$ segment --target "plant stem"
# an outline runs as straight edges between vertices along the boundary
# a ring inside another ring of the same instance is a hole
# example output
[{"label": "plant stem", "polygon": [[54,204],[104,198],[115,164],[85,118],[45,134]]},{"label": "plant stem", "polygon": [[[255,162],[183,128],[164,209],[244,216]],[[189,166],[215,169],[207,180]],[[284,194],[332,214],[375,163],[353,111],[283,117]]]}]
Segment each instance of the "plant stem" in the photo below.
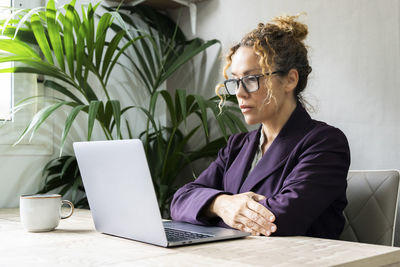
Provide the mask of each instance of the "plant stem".
[{"label": "plant stem", "polygon": [[[149,143],[148,138],[149,140],[149,133],[150,119],[151,118],[147,117],[146,130],[146,136],[145,143],[144,147],[146,155],[148,154],[148,149]],[[151,109],[152,95],[154,94],[151,94],[150,97],[149,107],[148,109],[150,113],[150,114],[154,119],[154,114],[151,114]],[[155,130],[157,130],[156,128]]]},{"label": "plant stem", "polygon": [[110,101],[111,99],[109,95],[105,85],[99,74],[97,72],[93,72],[96,76],[100,82],[102,86],[102,88],[106,95],[107,99],[108,100]]},{"label": "plant stem", "polygon": [[102,122],[100,122],[100,124],[105,135],[108,141],[109,140],[113,140],[112,135],[109,130],[109,129],[106,128]]}]

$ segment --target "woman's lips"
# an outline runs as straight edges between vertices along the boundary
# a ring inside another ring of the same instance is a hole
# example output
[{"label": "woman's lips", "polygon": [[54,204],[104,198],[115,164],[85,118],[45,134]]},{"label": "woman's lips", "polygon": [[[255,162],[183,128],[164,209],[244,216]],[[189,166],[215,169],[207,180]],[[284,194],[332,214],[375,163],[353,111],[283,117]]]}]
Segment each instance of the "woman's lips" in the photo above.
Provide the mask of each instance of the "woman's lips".
[{"label": "woman's lips", "polygon": [[243,114],[244,113],[251,111],[252,107],[247,105],[241,105],[239,106]]}]

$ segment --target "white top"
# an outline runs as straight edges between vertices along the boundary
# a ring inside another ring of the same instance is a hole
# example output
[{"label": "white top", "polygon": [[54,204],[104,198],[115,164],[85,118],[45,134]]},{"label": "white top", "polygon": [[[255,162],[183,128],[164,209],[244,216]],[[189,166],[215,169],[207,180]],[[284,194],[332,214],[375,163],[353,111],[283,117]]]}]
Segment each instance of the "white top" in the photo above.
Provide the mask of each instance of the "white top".
[{"label": "white top", "polygon": [[260,135],[259,144],[256,151],[253,161],[251,165],[251,167],[248,173],[249,175],[251,172],[255,167],[261,159],[263,157],[262,150],[262,146],[266,138],[265,137],[262,127],[261,126]]}]

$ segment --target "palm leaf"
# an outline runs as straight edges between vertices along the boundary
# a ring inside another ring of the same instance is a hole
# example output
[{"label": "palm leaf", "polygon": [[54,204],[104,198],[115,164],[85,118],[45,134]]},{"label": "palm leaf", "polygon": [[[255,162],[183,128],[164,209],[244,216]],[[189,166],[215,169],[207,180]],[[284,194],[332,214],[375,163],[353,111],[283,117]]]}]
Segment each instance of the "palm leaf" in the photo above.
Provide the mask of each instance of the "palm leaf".
[{"label": "palm leaf", "polygon": [[150,115],[151,113],[153,117],[155,113],[156,104],[158,99],[158,97],[161,92],[159,91],[157,91],[153,93],[150,100],[149,111]]},{"label": "palm leaf", "polygon": [[112,100],[110,101],[113,109],[113,114],[116,127],[117,135],[117,139],[120,138],[121,138],[121,113],[120,102],[117,100]]},{"label": "palm leaf", "polygon": [[202,97],[198,95],[194,95],[195,98],[200,110],[201,118],[203,127],[206,137],[208,137],[208,123],[206,106],[206,102]]},{"label": "palm leaf", "polygon": [[16,55],[29,57],[33,58],[40,59],[40,56],[36,53],[37,52],[33,49],[27,44],[23,42],[18,40],[6,39],[0,39],[0,44],[1,50],[11,53]]},{"label": "palm leaf", "polygon": [[223,116],[223,118],[225,125],[227,125],[231,132],[234,133],[238,132],[239,131],[236,125],[231,119],[228,115],[229,114],[222,113],[218,116]]},{"label": "palm leaf", "polygon": [[70,175],[65,175],[69,172],[70,168],[70,166],[75,162],[75,158],[73,157],[68,157],[62,166],[61,172],[60,173],[60,177],[62,178],[67,177]]},{"label": "palm leaf", "polygon": [[68,135],[70,129],[75,119],[79,113],[80,112],[85,108],[87,108],[87,105],[80,105],[74,107],[68,116],[64,124],[64,129],[62,133],[61,143],[60,152],[60,156],[61,156],[65,142],[66,139]]},{"label": "palm leaf", "polygon": [[88,135],[87,140],[90,141],[91,139],[93,129],[95,120],[98,113],[99,108],[101,103],[103,102],[97,101],[91,101],[89,105],[88,114],[89,118],[88,119]]},{"label": "palm leaf", "polygon": [[238,130],[238,132],[247,132],[247,128],[246,127],[242,121],[243,120],[240,120],[237,116],[230,112],[225,112],[226,116],[229,117],[230,120],[237,126]]},{"label": "palm leaf", "polygon": [[162,89],[161,94],[165,101],[166,102],[172,124],[174,127],[177,126],[176,111],[174,107],[173,101],[171,96],[168,91]]},{"label": "palm leaf", "polygon": [[21,41],[25,43],[30,44],[36,45],[37,43],[35,37],[33,33],[30,29],[23,28],[19,29],[17,37],[16,35],[15,37],[16,31],[16,27],[12,26],[7,26],[7,28],[3,29],[4,33],[1,35],[11,38],[13,38],[13,40]]},{"label": "palm leaf", "polygon": [[[114,22],[115,19],[118,23],[120,28],[122,28],[126,33],[129,39],[132,39],[132,37],[129,32],[129,30],[125,22],[120,13],[119,13],[115,11],[110,12]],[[100,4],[100,3],[101,2],[97,3]],[[113,23],[114,25],[116,24],[114,23]]]},{"label": "palm leaf", "polygon": [[54,63],[53,60],[49,44],[39,17],[37,14],[33,14],[31,18],[32,29],[39,46],[47,61],[52,64]]},{"label": "palm leaf", "polygon": [[76,85],[72,81],[57,69],[52,66],[53,65],[48,65],[47,63],[34,60],[27,59],[26,61],[25,59],[21,62],[31,66],[32,67],[16,67],[0,69],[0,73],[29,73],[47,75],[61,80],[75,87]]},{"label": "palm leaf", "polygon": [[[106,77],[104,83],[107,85],[109,77],[113,68],[122,54],[123,54],[126,49],[132,45],[138,40],[145,37],[141,36],[140,36],[131,40],[122,47],[114,58],[112,62],[107,71],[107,74],[102,76],[103,78]],[[144,77],[143,73],[139,70],[139,74],[141,75],[142,80],[147,81]],[[148,89],[150,85],[146,84],[148,87]],[[135,65],[133,61],[131,61],[134,65]],[[130,59],[129,56],[128,59]]]},{"label": "palm leaf", "polygon": [[190,44],[180,56],[174,60],[172,64],[165,68],[166,70],[165,72],[157,84],[161,84],[174,73],[177,69],[190,60],[196,55],[203,51],[209,47],[220,42],[217,40],[211,40],[207,42],[198,46],[194,41],[192,46]]},{"label": "palm leaf", "polygon": [[[1,35],[5,35],[6,30],[7,28],[8,30],[10,21],[12,23],[14,22],[12,22],[17,15],[23,12],[25,12],[28,10],[26,9],[20,9],[10,13],[10,14],[5,21],[1,24],[3,28],[2,31]],[[14,31],[13,36],[15,33]]]},{"label": "palm leaf", "polygon": [[213,112],[219,126],[219,128],[224,137],[227,142],[228,138],[228,137],[225,124],[224,122],[224,118],[221,116],[220,116],[218,107],[215,105],[216,106],[211,106],[211,108]]},{"label": "palm leaf", "polygon": [[[80,45],[86,38],[86,42],[87,56],[85,56],[85,66],[86,66],[84,75],[82,81],[83,82],[87,81],[89,70],[88,66],[91,65],[93,60],[95,43],[94,38],[94,11],[95,9],[93,8],[91,3],[89,3],[87,13],[86,19],[83,22],[78,31],[78,38],[76,38],[80,41]],[[84,46],[78,48],[78,50],[82,55],[84,52]],[[80,75],[80,73],[77,74]]]},{"label": "palm leaf", "polygon": [[109,66],[113,56],[118,47],[119,44],[123,37],[126,33],[125,31],[120,31],[114,36],[109,45],[105,55],[104,58],[103,64],[102,66],[101,77],[104,78],[107,71],[110,66]]},{"label": "palm leaf", "polygon": [[112,105],[110,101],[107,101],[106,106],[105,104],[104,114],[104,118],[103,116],[102,120],[105,126],[106,127],[110,129],[114,128],[113,127],[113,125],[110,126],[111,121],[113,116],[113,109]]},{"label": "palm leaf", "polygon": [[52,88],[53,90],[57,91],[73,100],[78,103],[78,104],[83,105],[83,102],[69,90],[65,87],[54,81],[49,80],[45,80],[44,85],[46,87]]},{"label": "palm leaf", "polygon": [[74,14],[74,7],[75,1],[73,1],[69,4],[65,5],[66,13],[64,21],[63,19],[64,32],[63,30],[64,38],[64,46],[67,63],[68,63],[68,67],[71,77],[74,77],[74,59],[75,57],[73,27],[74,22],[73,22],[75,17]]},{"label": "palm leaf", "polygon": [[180,110],[180,113],[183,121],[185,121],[185,125],[186,125],[187,109],[186,95],[186,91],[184,90],[179,90],[179,88],[176,92],[175,97],[175,102],[176,110]]},{"label": "palm leaf", "polygon": [[226,139],[223,137],[221,137],[217,139],[210,142],[203,147],[199,150],[190,154],[189,157],[190,161],[193,162],[197,160],[202,158],[215,156],[219,150],[220,149],[226,145]]},{"label": "palm leaf", "polygon": [[[172,155],[168,157],[168,163],[167,165],[169,170],[165,171],[168,172],[179,171],[185,167],[190,162],[186,156],[185,149],[190,140],[194,135],[200,127],[200,125],[193,129],[185,136],[181,138],[180,139],[174,146],[174,148],[171,154]],[[170,176],[169,175],[170,179],[174,179],[177,177],[175,176]],[[169,180],[168,182],[169,184],[173,181]],[[181,160],[184,159],[186,160]]]},{"label": "palm leaf", "polygon": [[150,47],[148,43],[149,40],[152,39],[151,35],[145,34],[143,35],[139,32],[138,31],[139,35],[138,37],[144,36],[148,37],[144,39],[140,39],[139,43],[142,49],[143,53],[139,53],[142,54],[144,54],[144,58],[147,60],[146,69],[147,67],[152,75],[153,73],[153,77],[156,77],[158,70],[157,70],[154,62],[153,55],[152,51],[158,51],[158,48],[153,45],[155,44],[154,42],[150,42],[150,43],[153,47],[153,49],[150,49]]},{"label": "palm leaf", "polygon": [[148,64],[145,57],[142,55],[136,46],[133,46],[134,51],[138,61],[135,65],[138,65],[142,71],[143,76],[145,77],[147,81],[151,86],[151,88],[156,88],[159,87],[154,85],[154,80],[153,76],[156,75],[150,71]]},{"label": "palm leaf", "polygon": [[82,89],[84,93],[85,96],[89,102],[92,101],[98,100],[98,98],[88,82],[84,82],[82,85]]},{"label": "palm leaf", "polygon": [[18,25],[16,26],[13,39],[15,39],[17,35],[19,30],[27,21],[33,14],[35,14],[40,10],[45,9],[42,7],[37,7],[28,11],[28,9],[23,10],[29,12],[23,16],[19,21]]},{"label": "palm leaf", "polygon": [[129,139],[133,139],[134,138],[132,133],[131,130],[128,120],[126,119],[125,121],[128,133],[128,137]]},{"label": "palm leaf", "polygon": [[58,63],[63,71],[65,70],[64,58],[63,47],[61,40],[60,32],[61,30],[57,22],[56,21],[56,14],[57,14],[54,2],[54,0],[50,0],[47,5],[46,12],[47,24],[48,32],[52,47],[56,58],[58,62]]},{"label": "palm leaf", "polygon": [[85,24],[81,24],[81,25],[78,31],[76,45],[76,77],[80,84],[82,84],[86,82],[83,78],[82,74],[83,68],[83,64],[87,69],[88,65],[92,63],[90,62],[85,54],[85,37],[88,32],[88,31]]},{"label": "palm leaf", "polygon": [[108,12],[101,17],[97,27],[96,36],[95,48],[95,52],[96,58],[95,56],[96,61],[95,66],[96,70],[99,71],[103,53],[105,44],[105,40],[107,31],[107,29],[110,25],[112,18],[112,17]]},{"label": "palm leaf", "polygon": [[28,132],[32,130],[32,132],[30,140],[31,140],[35,132],[46,119],[56,110],[60,107],[70,102],[63,101],[63,102],[56,103],[46,107],[37,112],[32,119],[30,123],[24,130],[18,139],[14,144],[15,145],[19,143],[28,133]]}]

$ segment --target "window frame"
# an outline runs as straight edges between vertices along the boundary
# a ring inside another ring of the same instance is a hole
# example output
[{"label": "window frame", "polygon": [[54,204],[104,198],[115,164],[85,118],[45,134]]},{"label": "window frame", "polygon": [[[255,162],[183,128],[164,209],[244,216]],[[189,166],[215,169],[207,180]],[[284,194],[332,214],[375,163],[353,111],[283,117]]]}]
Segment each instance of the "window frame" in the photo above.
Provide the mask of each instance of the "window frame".
[{"label": "window frame", "polygon": [[[44,107],[44,103],[37,101],[35,104],[29,105],[15,113],[12,112],[10,120],[0,120],[0,155],[52,155],[54,151],[54,137],[53,133],[54,129],[54,120],[53,116],[47,119],[39,128],[31,140],[29,140],[30,134],[22,140],[16,145],[14,145],[24,130],[29,124],[32,118],[40,109]],[[12,110],[16,103],[30,96],[37,95],[51,96],[53,94],[46,91],[42,82],[38,82],[36,74],[18,73],[11,73],[11,86],[12,84],[11,100]],[[43,5],[43,1],[10,0],[12,6],[20,8],[32,8],[39,5]],[[13,62],[12,67],[16,64]]]},{"label": "window frame", "polygon": [[[1,73],[0,75],[7,75],[7,78],[10,79],[10,94],[9,105],[9,109],[8,114],[9,112],[9,118],[0,117],[0,123],[4,123],[8,121],[12,121],[13,119],[12,113],[11,111],[14,106],[14,89],[13,91],[14,85],[14,77],[13,73]],[[11,62],[12,63],[7,63],[7,62],[5,63],[0,63],[0,67],[3,64],[9,64],[10,69],[11,68],[15,65]],[[12,0],[8,0],[9,4],[9,7],[13,7],[13,2]],[[1,117],[1,112],[0,115]]]}]

